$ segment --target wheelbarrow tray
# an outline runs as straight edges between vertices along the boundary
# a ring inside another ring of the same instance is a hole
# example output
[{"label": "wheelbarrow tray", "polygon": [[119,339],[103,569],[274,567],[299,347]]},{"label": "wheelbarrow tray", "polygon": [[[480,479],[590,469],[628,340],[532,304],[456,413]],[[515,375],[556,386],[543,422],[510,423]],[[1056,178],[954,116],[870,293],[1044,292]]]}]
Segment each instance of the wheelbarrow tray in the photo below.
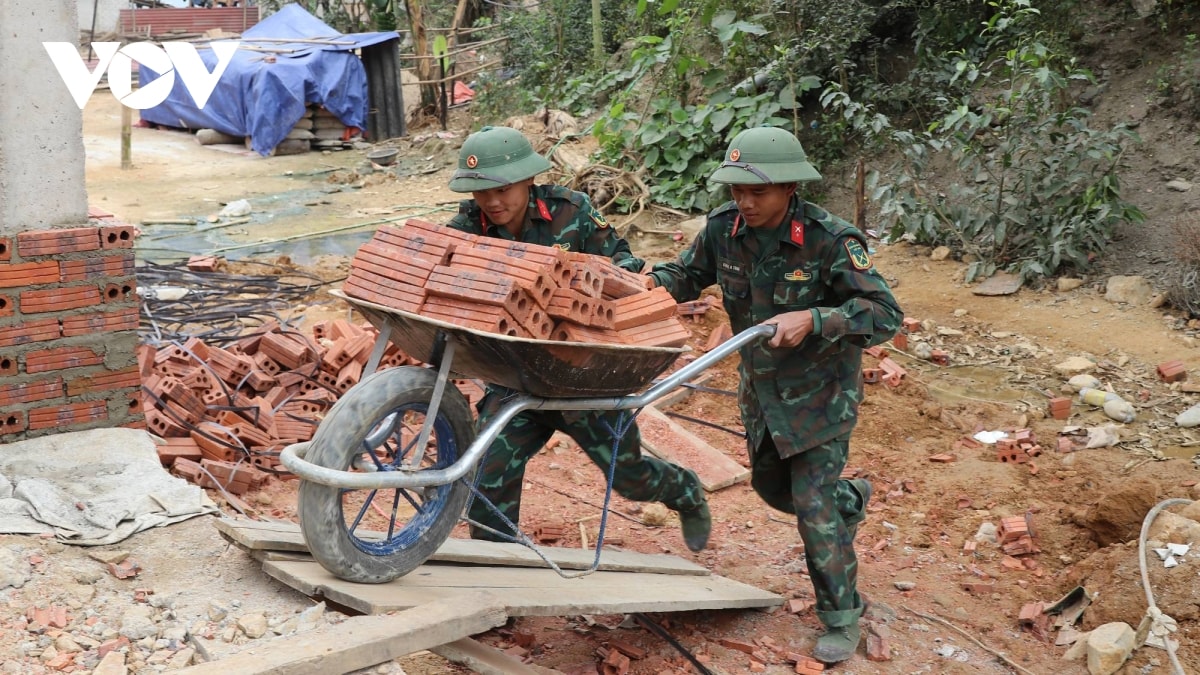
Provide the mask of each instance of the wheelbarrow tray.
[{"label": "wheelbarrow tray", "polygon": [[642,390],[675,362],[679,355],[690,350],[685,347],[656,347],[583,343],[532,339],[492,334],[351,297],[338,289],[329,292],[351,304],[381,331],[390,328],[389,340],[408,355],[428,363],[437,362],[443,337],[452,337],[456,343],[450,370],[460,378],[475,378],[533,396],[545,398],[566,398],[620,396]]}]

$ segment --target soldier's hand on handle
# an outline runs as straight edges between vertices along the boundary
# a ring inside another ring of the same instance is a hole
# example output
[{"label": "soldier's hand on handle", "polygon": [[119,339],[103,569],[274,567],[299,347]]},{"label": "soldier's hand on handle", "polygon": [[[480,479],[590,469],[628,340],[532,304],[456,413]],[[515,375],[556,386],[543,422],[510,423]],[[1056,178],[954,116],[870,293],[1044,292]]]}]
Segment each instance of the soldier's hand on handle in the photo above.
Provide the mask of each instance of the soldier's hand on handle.
[{"label": "soldier's hand on handle", "polygon": [[808,309],[781,314],[766,320],[763,325],[776,325],[776,332],[767,344],[773,348],[788,348],[798,346],[813,330],[814,326],[812,314]]}]

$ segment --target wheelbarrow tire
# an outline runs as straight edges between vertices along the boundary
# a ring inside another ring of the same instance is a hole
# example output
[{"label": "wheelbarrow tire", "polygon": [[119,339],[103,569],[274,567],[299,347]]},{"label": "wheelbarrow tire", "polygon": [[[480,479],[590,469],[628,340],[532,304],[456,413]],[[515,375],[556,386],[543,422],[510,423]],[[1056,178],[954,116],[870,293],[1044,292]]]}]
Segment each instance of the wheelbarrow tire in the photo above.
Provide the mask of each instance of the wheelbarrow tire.
[{"label": "wheelbarrow tire", "polygon": [[[327,570],[339,578],[358,583],[386,583],[406,574],[425,562],[446,540],[463,511],[474,469],[452,484],[435,487],[438,496],[430,503],[436,512],[423,515],[392,534],[388,552],[369,551],[348,531],[343,515],[342,489],[302,480],[298,496],[298,512],[304,537],[314,558]],[[407,404],[429,404],[436,380],[435,370],[414,367],[398,367],[377,372],[365,378],[341,397],[321,423],[312,440],[306,459],[322,467],[346,470],[350,468],[367,435],[392,412]],[[438,424],[450,434],[437,433],[439,456],[450,464],[465,452],[476,436],[469,403],[454,385],[447,384],[438,412]]]}]

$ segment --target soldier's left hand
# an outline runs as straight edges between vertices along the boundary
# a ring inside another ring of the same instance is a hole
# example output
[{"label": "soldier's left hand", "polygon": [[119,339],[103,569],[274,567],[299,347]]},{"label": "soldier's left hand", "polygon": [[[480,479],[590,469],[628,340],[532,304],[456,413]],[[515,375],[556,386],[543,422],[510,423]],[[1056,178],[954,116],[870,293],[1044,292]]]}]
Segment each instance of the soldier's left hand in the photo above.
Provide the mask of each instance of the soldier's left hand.
[{"label": "soldier's left hand", "polygon": [[814,325],[811,313],[808,309],[781,314],[764,321],[763,325],[776,325],[776,332],[768,343],[769,348],[788,348],[797,346],[813,331]]}]

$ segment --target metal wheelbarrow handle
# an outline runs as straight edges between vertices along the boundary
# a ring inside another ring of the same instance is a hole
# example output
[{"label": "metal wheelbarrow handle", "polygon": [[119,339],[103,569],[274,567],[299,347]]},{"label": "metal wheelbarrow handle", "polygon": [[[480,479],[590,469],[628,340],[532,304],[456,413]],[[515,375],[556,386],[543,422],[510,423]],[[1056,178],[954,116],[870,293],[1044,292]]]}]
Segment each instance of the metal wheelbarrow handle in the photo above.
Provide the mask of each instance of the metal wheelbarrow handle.
[{"label": "metal wheelbarrow handle", "polygon": [[320,466],[304,460],[310,442],[304,442],[287,446],[281,452],[280,459],[287,469],[302,479],[325,485],[351,489],[405,489],[450,484],[468,474],[512,418],[525,410],[596,410],[600,411],[627,410],[644,408],[754,340],[773,337],[777,326],[760,324],[741,332],[699,358],[668,376],[641,394],[617,397],[585,398],[541,398],[524,395],[518,396],[500,408],[487,425],[481,428],[467,451],[453,464],[443,469],[429,469],[418,472],[394,472],[354,473]]}]

